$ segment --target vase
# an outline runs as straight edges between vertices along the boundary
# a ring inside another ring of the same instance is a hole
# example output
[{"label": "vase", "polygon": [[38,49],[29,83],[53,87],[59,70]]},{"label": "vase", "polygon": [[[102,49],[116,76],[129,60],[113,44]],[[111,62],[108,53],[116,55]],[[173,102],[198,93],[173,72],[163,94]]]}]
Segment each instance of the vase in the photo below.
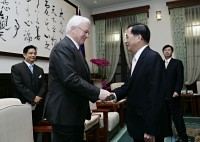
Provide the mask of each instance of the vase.
[{"label": "vase", "polygon": [[102,79],[94,79],[93,77],[92,81],[95,86],[99,88],[102,88]]}]

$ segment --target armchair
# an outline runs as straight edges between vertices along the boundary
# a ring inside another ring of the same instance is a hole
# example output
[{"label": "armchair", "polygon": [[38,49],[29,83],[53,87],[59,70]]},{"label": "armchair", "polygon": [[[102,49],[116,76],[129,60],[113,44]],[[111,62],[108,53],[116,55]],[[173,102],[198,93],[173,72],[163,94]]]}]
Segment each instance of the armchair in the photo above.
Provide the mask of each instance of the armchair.
[{"label": "armchair", "polygon": [[90,109],[92,110],[92,114],[94,115],[96,114],[100,115],[100,123],[99,134],[99,138],[100,142],[108,142],[114,135],[118,130],[119,122],[119,114],[118,112],[114,112],[110,109],[97,109],[97,103],[94,103],[94,104],[90,102]]},{"label": "armchair", "polygon": [[96,141],[94,142],[99,142],[99,127],[100,115],[98,115],[92,114],[91,119],[92,120],[85,120],[85,131],[84,129],[85,133],[85,138],[87,142],[91,142],[89,141],[93,142]]},{"label": "armchair", "polygon": [[33,142],[33,138],[32,121],[32,116],[31,112],[32,112],[31,106],[26,105],[21,103],[22,102],[18,99],[14,98],[7,98],[3,99],[0,99],[0,138],[1,142]]},{"label": "armchair", "polygon": [[[123,99],[117,102],[109,101],[105,103],[99,102],[97,102],[97,108],[100,109],[104,109],[102,108],[106,109],[104,108],[110,109],[115,112],[118,112],[120,117],[120,127],[123,127],[125,122],[125,107],[126,99]],[[111,91],[117,88],[122,86],[125,83],[123,82],[115,82],[117,83],[112,83],[110,84],[111,90]]]},{"label": "armchair", "polygon": [[200,81],[196,81],[197,89],[197,93],[200,94]]},{"label": "armchair", "polygon": [[97,108],[100,109],[109,109],[109,111],[118,112],[119,114],[120,119],[119,117],[120,128],[121,127],[123,127],[125,122],[125,120],[124,115],[125,117],[124,111],[126,99],[122,99],[124,100],[120,100],[119,102],[107,101],[109,102],[99,102],[101,101],[96,102]]},{"label": "armchair", "polygon": [[[92,115],[91,118],[91,120],[85,120],[84,139],[85,140],[88,142],[99,142],[99,121],[100,115]],[[42,142],[51,142],[51,139],[52,135],[51,137],[52,127],[51,125],[46,119],[39,121],[39,125],[35,126],[33,126],[33,131],[35,132],[42,133]]]}]

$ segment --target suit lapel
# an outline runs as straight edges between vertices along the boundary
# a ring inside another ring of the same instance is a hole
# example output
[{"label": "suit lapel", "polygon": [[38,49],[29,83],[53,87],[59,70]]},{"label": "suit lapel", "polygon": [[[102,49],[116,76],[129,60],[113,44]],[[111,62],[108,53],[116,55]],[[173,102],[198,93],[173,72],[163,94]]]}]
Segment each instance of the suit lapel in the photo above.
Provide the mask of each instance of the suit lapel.
[{"label": "suit lapel", "polygon": [[90,70],[88,65],[85,59],[80,53],[76,46],[75,45],[71,40],[70,38],[66,36],[65,39],[66,40],[68,40],[65,42],[69,42],[70,41],[71,42],[71,46],[73,47],[75,51],[75,55],[79,57],[78,58],[82,59],[81,60],[81,64],[79,65],[84,67],[82,68],[85,68],[87,74],[90,80],[91,80]]},{"label": "suit lapel", "polygon": [[32,74],[29,68],[25,62],[23,60],[23,67],[24,69],[27,73],[28,74],[31,76]]},{"label": "suit lapel", "polygon": [[138,71],[139,71],[140,68],[143,63],[144,58],[146,54],[149,49],[149,47],[146,47],[141,54],[137,62],[133,72],[131,78],[135,78],[135,76],[136,76]]},{"label": "suit lapel", "polygon": [[81,54],[77,48],[76,47],[77,57],[78,55],[80,59],[81,57],[81,61],[84,68],[86,69],[87,73],[89,76],[90,78],[90,72],[89,67],[85,59]]},{"label": "suit lapel", "polygon": [[174,59],[172,57],[171,59],[167,66],[167,70],[172,67],[174,63]]}]

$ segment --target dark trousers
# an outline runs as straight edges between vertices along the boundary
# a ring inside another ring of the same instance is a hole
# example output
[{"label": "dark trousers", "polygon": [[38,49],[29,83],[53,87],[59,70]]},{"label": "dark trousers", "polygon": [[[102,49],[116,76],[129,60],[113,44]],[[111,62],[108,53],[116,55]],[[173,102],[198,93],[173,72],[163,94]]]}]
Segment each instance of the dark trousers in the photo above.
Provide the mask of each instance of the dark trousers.
[{"label": "dark trousers", "polygon": [[178,135],[180,138],[187,139],[186,128],[182,114],[181,109],[181,98],[179,97],[175,97],[177,98],[172,98],[168,103],[169,108],[172,118],[173,121],[176,129],[178,133]]},{"label": "dark trousers", "polygon": [[84,128],[84,126],[71,126],[57,125],[54,124],[52,125],[53,129],[53,142],[83,142]]},{"label": "dark trousers", "polygon": [[[43,102],[40,103],[42,104],[37,105],[35,109],[36,110],[32,110],[32,122],[33,126],[39,125],[39,121],[42,120],[43,108]],[[38,133],[34,132],[33,134],[34,138],[34,142],[37,142]]]},{"label": "dark trousers", "polygon": [[133,142],[144,142],[144,138],[143,140],[137,139],[133,139]]},{"label": "dark trousers", "polygon": [[[33,110],[32,113],[32,122],[33,126],[35,126],[39,124],[39,120],[42,120],[40,119],[35,119],[40,117],[38,117],[36,112],[38,111],[36,110],[37,111]],[[37,132],[33,132],[34,142],[37,142],[38,133]],[[42,119],[42,114],[41,117]]]},{"label": "dark trousers", "polygon": [[[164,142],[164,137],[156,137],[155,140],[155,142]],[[133,142],[145,142],[144,139],[133,139]]]}]

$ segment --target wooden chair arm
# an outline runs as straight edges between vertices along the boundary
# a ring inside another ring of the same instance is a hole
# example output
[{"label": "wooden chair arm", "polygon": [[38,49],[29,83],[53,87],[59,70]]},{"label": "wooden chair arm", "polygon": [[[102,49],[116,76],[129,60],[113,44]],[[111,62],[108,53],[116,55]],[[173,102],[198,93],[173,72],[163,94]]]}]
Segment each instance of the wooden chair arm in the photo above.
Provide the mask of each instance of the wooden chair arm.
[{"label": "wooden chair arm", "polygon": [[118,104],[118,103],[110,101],[106,101],[108,102],[96,102],[96,105],[99,106],[117,106]]},{"label": "wooden chair arm", "polygon": [[44,126],[51,126],[51,124],[46,120],[40,120],[39,123],[39,125]]},{"label": "wooden chair arm", "polygon": [[121,100],[117,102],[110,101],[104,102],[97,101],[96,104],[98,109],[104,108],[108,108],[111,109],[111,108],[115,111],[117,111],[118,108],[123,109],[124,108],[124,104],[126,101],[126,99],[122,99],[124,100]]},{"label": "wooden chair arm", "polygon": [[110,110],[111,112],[111,109],[95,109],[91,111],[94,112],[107,112],[107,114]]}]

